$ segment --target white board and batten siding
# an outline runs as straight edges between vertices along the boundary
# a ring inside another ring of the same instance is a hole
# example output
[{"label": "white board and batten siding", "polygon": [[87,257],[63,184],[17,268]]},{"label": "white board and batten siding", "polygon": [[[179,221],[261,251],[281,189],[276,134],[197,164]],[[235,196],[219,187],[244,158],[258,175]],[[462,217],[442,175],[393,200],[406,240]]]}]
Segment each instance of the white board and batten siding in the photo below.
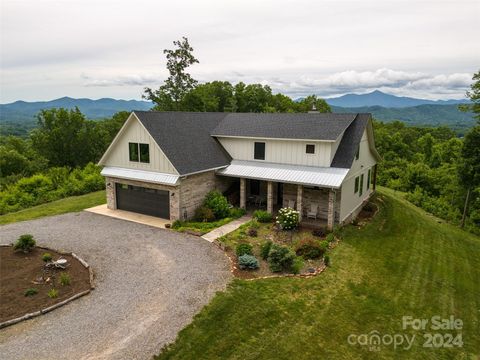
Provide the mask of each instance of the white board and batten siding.
[{"label": "white board and batten siding", "polygon": [[[158,172],[170,174],[179,174],[154,140],[133,113],[127,121],[104,156],[99,165],[111,167],[115,167],[133,169]],[[150,158],[150,163],[135,162],[129,160],[129,142],[138,143],[149,144]]]},{"label": "white board and batten siding", "polygon": [[[370,149],[367,131],[364,131],[360,144],[359,158],[353,160],[352,166],[343,182],[341,189],[340,222],[344,220],[357,210],[360,205],[370,196],[373,190],[371,183],[367,190],[368,172],[371,169],[371,177],[373,177],[373,167],[377,162],[371,150]],[[360,176],[363,174],[364,176],[362,196],[359,195],[360,191],[356,193],[354,192],[355,184],[355,178]]]},{"label": "white board and batten siding", "polygon": [[[322,167],[330,167],[332,156],[331,150],[334,142],[318,141],[298,141],[275,139],[262,139],[244,138],[222,137],[217,137],[221,144],[234,160],[258,161],[285,164]],[[254,142],[265,142],[265,160],[254,160]],[[306,144],[311,144],[315,145],[315,154],[306,154]]]}]

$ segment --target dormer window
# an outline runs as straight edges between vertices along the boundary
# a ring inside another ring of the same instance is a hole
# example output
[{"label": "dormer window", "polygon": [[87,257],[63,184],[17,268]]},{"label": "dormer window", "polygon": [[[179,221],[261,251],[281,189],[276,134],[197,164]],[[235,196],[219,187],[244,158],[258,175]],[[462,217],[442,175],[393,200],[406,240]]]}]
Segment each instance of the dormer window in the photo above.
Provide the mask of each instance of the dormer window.
[{"label": "dormer window", "polygon": [[315,152],[315,145],[313,144],[307,144],[306,147],[306,153],[309,154],[314,154]]},{"label": "dormer window", "polygon": [[263,142],[255,142],[254,145],[254,159],[259,160],[265,160],[265,143]]},{"label": "dormer window", "polygon": [[136,162],[149,163],[149,144],[137,143],[129,143],[129,160],[133,162]]}]

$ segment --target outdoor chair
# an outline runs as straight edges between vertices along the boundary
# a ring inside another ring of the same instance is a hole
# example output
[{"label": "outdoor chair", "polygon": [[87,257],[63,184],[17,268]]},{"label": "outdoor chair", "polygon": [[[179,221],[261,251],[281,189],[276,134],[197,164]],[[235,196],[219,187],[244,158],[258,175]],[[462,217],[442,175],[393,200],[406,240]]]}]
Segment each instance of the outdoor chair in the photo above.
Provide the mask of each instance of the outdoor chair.
[{"label": "outdoor chair", "polygon": [[317,219],[318,211],[318,204],[314,203],[311,203],[310,205],[310,209],[311,210],[307,211],[307,218],[312,218],[316,220]]}]

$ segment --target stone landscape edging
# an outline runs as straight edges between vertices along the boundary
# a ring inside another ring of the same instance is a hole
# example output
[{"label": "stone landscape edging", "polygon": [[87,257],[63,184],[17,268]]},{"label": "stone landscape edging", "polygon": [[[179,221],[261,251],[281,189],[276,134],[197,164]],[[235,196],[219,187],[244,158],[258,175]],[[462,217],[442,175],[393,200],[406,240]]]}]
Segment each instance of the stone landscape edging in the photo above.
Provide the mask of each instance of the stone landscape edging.
[{"label": "stone landscape edging", "polygon": [[[62,306],[63,306],[72,301],[88,294],[95,289],[94,280],[94,276],[93,271],[87,262],[74,253],[70,253],[41,246],[36,246],[36,248],[47,250],[54,251],[59,254],[64,255],[69,255],[73,257],[77,260],[89,271],[89,275],[90,289],[83,291],[72,296],[60,302],[43,309],[30,313],[28,313],[20,317],[8,320],[0,323],[0,329],[4,328],[8,326],[13,325],[22,321],[30,319],[47,313]],[[12,244],[0,244],[0,247],[12,247]]]}]

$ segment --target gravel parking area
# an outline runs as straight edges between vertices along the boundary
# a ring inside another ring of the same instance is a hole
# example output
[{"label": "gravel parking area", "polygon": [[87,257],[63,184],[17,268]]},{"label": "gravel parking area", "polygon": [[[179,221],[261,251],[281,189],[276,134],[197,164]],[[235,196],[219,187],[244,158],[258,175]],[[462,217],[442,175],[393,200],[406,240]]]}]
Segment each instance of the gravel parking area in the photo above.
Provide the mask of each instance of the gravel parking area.
[{"label": "gravel parking area", "polygon": [[91,213],[80,212],[12,224],[0,227],[0,243],[12,243],[20,234],[29,233],[34,235],[39,245],[76,253],[88,262],[94,269],[96,289],[88,295],[45,315],[0,330],[0,354],[3,359],[149,359],[160,351],[164,345],[174,340],[178,331],[191,322],[193,316],[212,298],[216,291],[223,290],[231,278],[228,260],[222,251],[203,239]]}]

